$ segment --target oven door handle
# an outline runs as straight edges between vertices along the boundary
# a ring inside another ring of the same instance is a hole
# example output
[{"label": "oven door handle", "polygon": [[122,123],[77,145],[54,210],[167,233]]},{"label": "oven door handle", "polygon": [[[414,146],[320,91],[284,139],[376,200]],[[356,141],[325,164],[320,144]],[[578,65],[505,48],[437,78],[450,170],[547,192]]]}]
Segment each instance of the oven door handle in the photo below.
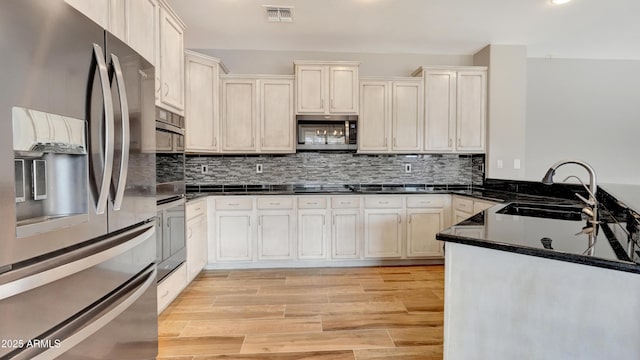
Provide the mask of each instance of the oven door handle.
[{"label": "oven door handle", "polygon": [[113,106],[107,67],[102,49],[99,45],[94,43],[93,48],[101,85],[105,118],[104,123],[105,140],[104,147],[104,167],[102,173],[102,177],[96,209],[96,214],[102,214],[106,211],[107,201],[108,200],[112,174],[114,157],[114,132],[115,124]]},{"label": "oven door handle", "polygon": [[129,160],[130,140],[130,130],[129,109],[125,85],[123,73],[118,57],[112,53],[111,55],[115,74],[115,78],[120,99],[122,124],[122,139],[120,167],[119,175],[117,183],[116,191],[113,203],[113,209],[116,211],[120,210],[122,205],[127,180]]},{"label": "oven door handle", "polygon": [[71,321],[61,328],[51,333],[45,338],[40,340],[49,341],[52,346],[45,348],[33,347],[27,348],[11,359],[22,359],[43,360],[52,359],[62,355],[107,325],[132,306],[155,283],[157,274],[156,265],[152,264],[123,287],[110,296],[73,317]]}]

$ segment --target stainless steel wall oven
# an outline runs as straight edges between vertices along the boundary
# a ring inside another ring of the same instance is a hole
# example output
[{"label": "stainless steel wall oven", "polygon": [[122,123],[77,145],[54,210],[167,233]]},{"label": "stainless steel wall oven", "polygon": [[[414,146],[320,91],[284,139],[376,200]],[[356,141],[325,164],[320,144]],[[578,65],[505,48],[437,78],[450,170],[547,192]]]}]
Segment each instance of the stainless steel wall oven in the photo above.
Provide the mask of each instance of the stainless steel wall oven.
[{"label": "stainless steel wall oven", "polygon": [[185,196],[186,192],[185,179],[184,130],[184,118],[178,115],[158,108],[156,112],[156,194],[157,204],[156,227],[156,246],[158,266],[158,283],[162,280],[186,260],[185,235]]}]

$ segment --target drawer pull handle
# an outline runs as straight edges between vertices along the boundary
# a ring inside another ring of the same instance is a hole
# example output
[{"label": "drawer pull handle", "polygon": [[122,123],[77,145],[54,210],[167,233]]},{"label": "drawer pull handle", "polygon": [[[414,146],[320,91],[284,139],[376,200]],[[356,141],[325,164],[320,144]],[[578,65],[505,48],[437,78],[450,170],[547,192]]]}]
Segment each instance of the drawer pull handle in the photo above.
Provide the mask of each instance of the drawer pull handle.
[{"label": "drawer pull handle", "polygon": [[199,207],[194,209],[196,210],[194,211],[199,211],[202,209]]},{"label": "drawer pull handle", "polygon": [[348,205],[352,203],[348,201],[347,201],[340,201],[339,204],[344,205]]},{"label": "drawer pull handle", "polygon": [[235,203],[230,203],[227,205],[232,206],[238,206],[241,204]]},{"label": "drawer pull handle", "polygon": [[318,203],[316,202],[309,202],[306,204],[311,205],[318,205]]},{"label": "drawer pull handle", "polygon": [[278,202],[273,202],[269,203],[269,205],[275,206],[282,205]]},{"label": "drawer pull handle", "polygon": [[386,201],[379,201],[379,204],[387,204],[390,202]]},{"label": "drawer pull handle", "polygon": [[165,293],[161,295],[161,298],[165,298],[169,293],[169,290],[167,290],[164,292]]}]

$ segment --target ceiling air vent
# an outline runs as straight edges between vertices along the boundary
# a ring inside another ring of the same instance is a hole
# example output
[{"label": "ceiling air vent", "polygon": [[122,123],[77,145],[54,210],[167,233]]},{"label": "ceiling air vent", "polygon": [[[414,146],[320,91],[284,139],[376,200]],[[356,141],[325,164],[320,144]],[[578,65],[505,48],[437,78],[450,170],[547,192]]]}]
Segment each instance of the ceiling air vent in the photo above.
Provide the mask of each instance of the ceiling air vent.
[{"label": "ceiling air vent", "polygon": [[275,6],[267,5],[263,7],[265,7],[267,16],[267,22],[293,22],[293,7],[287,6]]}]

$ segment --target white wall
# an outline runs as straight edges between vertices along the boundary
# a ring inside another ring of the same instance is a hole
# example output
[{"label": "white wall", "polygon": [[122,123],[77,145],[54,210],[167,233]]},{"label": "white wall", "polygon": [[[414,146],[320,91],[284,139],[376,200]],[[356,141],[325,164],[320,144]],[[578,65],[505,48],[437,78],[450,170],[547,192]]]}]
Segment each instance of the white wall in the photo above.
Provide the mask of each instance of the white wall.
[{"label": "white wall", "polygon": [[[530,58],[527,62],[527,102],[525,179],[539,181],[552,163],[564,158],[582,159],[592,165],[598,174],[600,183],[640,184],[640,162],[638,158],[640,151],[640,61],[606,60],[583,60]],[[588,178],[584,170],[576,167],[568,168],[558,172],[558,182],[571,173],[578,175],[586,182]]]},{"label": "white wall", "polygon": [[[487,142],[486,171],[486,178],[519,179],[524,178],[525,156],[526,93],[527,60],[526,55],[526,47],[522,45],[489,45],[474,55],[474,65],[488,66]],[[516,168],[514,164],[516,160],[520,162],[520,169]],[[502,167],[498,167],[498,161],[502,161]]]},{"label": "white wall", "polygon": [[289,75],[293,74],[293,60],[326,60],[349,61],[361,61],[359,72],[361,76],[408,76],[421,65],[473,65],[473,55],[440,55],[418,54],[385,54],[363,53],[321,52],[297,51],[274,51],[242,50],[196,49],[195,51],[219,58],[229,69],[231,73],[240,74],[278,74]]}]

